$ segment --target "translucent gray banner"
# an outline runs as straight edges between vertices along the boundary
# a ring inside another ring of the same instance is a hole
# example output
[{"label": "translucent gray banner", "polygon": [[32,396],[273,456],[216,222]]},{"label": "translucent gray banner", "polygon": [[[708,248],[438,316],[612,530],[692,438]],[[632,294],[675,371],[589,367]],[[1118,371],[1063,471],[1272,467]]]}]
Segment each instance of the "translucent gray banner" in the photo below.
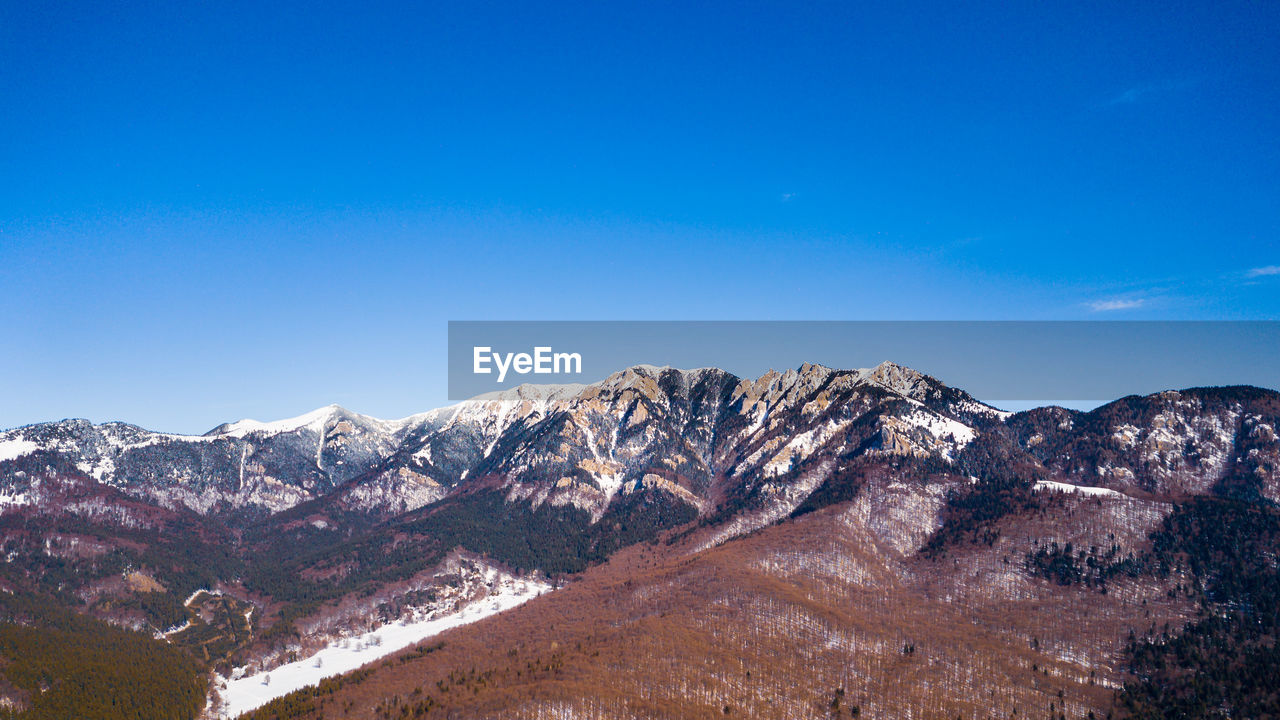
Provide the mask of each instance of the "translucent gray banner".
[{"label": "translucent gray banner", "polygon": [[799,321],[451,321],[448,328],[449,398],[459,400],[528,383],[592,383],[633,365],[646,364],[684,368],[717,367],[751,379],[771,369],[784,370],[807,362],[845,369],[871,367],[888,360],[934,376],[987,402],[1013,404],[1042,401],[1100,402],[1128,395],[1197,386],[1244,384],[1280,388],[1280,321],[1255,322]]}]

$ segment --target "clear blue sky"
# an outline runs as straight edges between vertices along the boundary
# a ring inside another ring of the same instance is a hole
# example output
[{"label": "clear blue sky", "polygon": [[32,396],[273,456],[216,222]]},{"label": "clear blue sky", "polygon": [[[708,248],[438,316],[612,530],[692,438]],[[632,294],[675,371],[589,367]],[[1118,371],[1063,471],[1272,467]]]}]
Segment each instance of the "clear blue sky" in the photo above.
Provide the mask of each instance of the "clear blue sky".
[{"label": "clear blue sky", "polygon": [[333,401],[380,417],[404,415],[445,401],[445,322],[450,319],[1274,319],[1280,312],[1280,3],[1020,3],[992,10],[965,4],[779,3],[559,4],[539,10],[507,3],[96,3],[8,2],[0,11],[0,428],[69,416],[128,420],[159,429],[201,432],[228,418],[281,418]]}]

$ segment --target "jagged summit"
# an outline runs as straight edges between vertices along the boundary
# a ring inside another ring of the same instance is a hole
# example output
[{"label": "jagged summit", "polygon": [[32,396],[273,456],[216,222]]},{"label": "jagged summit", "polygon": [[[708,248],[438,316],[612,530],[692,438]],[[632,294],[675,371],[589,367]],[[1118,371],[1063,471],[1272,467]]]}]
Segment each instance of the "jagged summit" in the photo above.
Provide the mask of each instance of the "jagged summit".
[{"label": "jagged summit", "polygon": [[577,383],[555,384],[545,384],[525,383],[512,388],[482,394],[468,400],[463,403],[521,402],[525,401],[542,403],[553,402],[574,396],[583,390],[588,385]]},{"label": "jagged summit", "polygon": [[922,400],[931,392],[936,392],[947,387],[937,379],[908,367],[889,361],[884,361],[873,368],[863,371],[864,382],[871,383],[913,399]]},{"label": "jagged summit", "polygon": [[463,402],[528,401],[551,403],[571,400],[580,395],[598,395],[600,391],[638,389],[651,394],[656,391],[658,381],[667,377],[675,378],[685,387],[690,387],[709,376],[721,377],[758,391],[799,389],[812,391],[835,376],[842,376],[850,385],[871,384],[915,400],[924,400],[928,392],[948,389],[944,383],[928,375],[890,361],[885,361],[872,368],[843,370],[819,364],[806,362],[795,368],[780,372],[772,368],[756,379],[743,378],[719,368],[707,367],[684,369],[668,365],[638,364],[613,373],[604,379],[591,384],[545,384],[527,383],[508,389],[483,394]]},{"label": "jagged summit", "polygon": [[862,370],[839,370],[807,362],[797,368],[746,379],[717,368],[682,369],[644,364],[627,368],[593,384],[523,385],[397,420],[381,420],[331,404],[294,417],[267,422],[251,419],[225,423],[200,436],[158,433],[122,423],[60,422],[0,433],[8,462],[18,463],[24,473],[13,486],[24,493],[33,474],[77,472],[134,494],[203,513],[255,508],[273,512],[322,497],[353,481],[346,503],[406,510],[439,500],[471,477],[500,478],[512,496],[576,505],[598,519],[619,495],[658,488],[703,512],[721,478],[779,477],[813,457],[865,447],[896,453],[954,457],[981,425],[977,402],[924,375],[890,364]]},{"label": "jagged summit", "polygon": [[[380,420],[332,404],[292,418],[268,422],[247,419],[221,425],[199,437],[159,433],[126,424],[68,420],[0,432],[0,459],[4,492],[26,493],[34,477],[79,474],[142,497],[202,513],[259,510],[274,512],[341,492],[349,507],[403,511],[436,502],[477,479],[505,489],[506,499],[577,506],[598,520],[621,498],[651,490],[667,493],[703,514],[729,491],[749,493],[766,484],[776,493],[793,482],[820,483],[839,457],[901,455],[954,464],[972,442],[985,434],[1014,432],[1025,449],[1058,472],[1094,485],[1202,491],[1230,472],[1240,491],[1280,497],[1280,489],[1263,462],[1275,424],[1238,409],[1271,397],[1195,390],[1124,399],[1090,414],[1060,418],[1048,410],[1010,416],[922,372],[888,361],[871,368],[843,370],[813,363],[749,379],[715,368],[682,369],[644,365],[627,368],[593,384],[523,385],[397,420]],[[1188,440],[1202,449],[1194,462],[1178,460]],[[1209,409],[1222,406],[1221,418],[1197,419]],[[1260,486],[1243,468],[1262,468]],[[1236,460],[1237,447],[1259,451]],[[1237,437],[1245,426],[1258,437]]]},{"label": "jagged summit", "polygon": [[435,416],[464,404],[517,401],[551,404],[572,399],[590,390],[638,388],[668,375],[679,378],[684,385],[689,386],[712,374],[757,387],[790,387],[798,385],[813,388],[835,375],[844,374],[915,399],[925,388],[946,388],[944,384],[932,377],[886,360],[875,368],[844,370],[807,362],[796,368],[783,371],[770,370],[754,380],[742,378],[715,367],[683,369],[667,365],[640,364],[618,371],[595,383],[538,384],[526,383],[507,389],[486,393],[448,407],[433,409],[396,419],[381,419],[355,412],[335,403],[293,417],[269,421],[246,418],[221,424],[199,436],[151,430],[122,421],[110,421],[98,424],[83,418],[69,418],[57,421],[32,424],[4,432],[40,428],[45,432],[84,432],[86,428],[100,428],[114,435],[135,438],[144,435],[161,435],[174,438],[214,438],[295,432],[302,429],[318,430],[333,421],[347,419],[398,427]]}]

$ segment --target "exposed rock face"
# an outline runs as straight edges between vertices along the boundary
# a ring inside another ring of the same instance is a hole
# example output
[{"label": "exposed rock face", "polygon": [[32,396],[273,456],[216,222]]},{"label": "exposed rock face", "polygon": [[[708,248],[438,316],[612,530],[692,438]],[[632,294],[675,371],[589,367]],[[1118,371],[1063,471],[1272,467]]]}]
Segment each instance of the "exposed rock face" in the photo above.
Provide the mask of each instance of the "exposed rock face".
[{"label": "exposed rock face", "polygon": [[[821,450],[847,451],[853,441],[883,453],[949,456],[974,437],[975,427],[999,419],[999,412],[916,372],[887,363],[871,370],[843,371],[812,365],[747,381],[716,369],[630,368],[592,386],[523,387],[396,421],[382,421],[330,406],[293,419],[269,423],[247,420],[225,424],[200,437],[163,434],[120,423],[93,424],[77,419],[25,427],[1,434],[0,477],[9,496],[17,497],[36,478],[54,471],[77,471],[130,494],[170,507],[185,507],[202,514],[273,513],[334,493],[348,505],[382,513],[404,512],[439,500],[471,478],[499,478],[511,498],[575,505],[599,518],[619,493],[664,492],[705,510],[719,482],[750,477],[777,478]],[[854,436],[849,431],[859,419],[870,424]]]},{"label": "exposed rock face", "polygon": [[1009,421],[1021,444],[1048,467],[1075,482],[1166,496],[1218,494],[1276,500],[1280,445],[1274,440],[1276,423],[1280,413],[1280,395],[1272,391],[1245,387],[1227,387],[1168,391],[1145,397],[1129,396],[1084,414],[1057,408],[1041,408],[1014,416]]},{"label": "exposed rock face", "polygon": [[836,458],[855,456],[907,457],[952,462],[980,435],[1002,427],[1020,448],[1067,482],[1169,496],[1215,493],[1280,500],[1277,393],[1250,388],[1198,389],[1122,399],[1087,414],[1048,407],[1010,416],[909,368],[888,363],[866,370],[837,370],[811,364],[746,380],[717,369],[680,370],[637,365],[590,386],[524,386],[396,421],[379,420],[331,406],[288,420],[266,423],[248,420],[225,424],[200,437],[160,433],[125,424],[68,420],[0,432],[0,508],[31,502],[41,477],[83,475],[144,500],[205,515],[258,517],[324,498],[347,509],[388,516],[421,508],[480,483],[502,488],[507,500],[582,508],[598,521],[620,496],[660,493],[708,514],[730,496],[772,495],[792,506],[827,479]]}]

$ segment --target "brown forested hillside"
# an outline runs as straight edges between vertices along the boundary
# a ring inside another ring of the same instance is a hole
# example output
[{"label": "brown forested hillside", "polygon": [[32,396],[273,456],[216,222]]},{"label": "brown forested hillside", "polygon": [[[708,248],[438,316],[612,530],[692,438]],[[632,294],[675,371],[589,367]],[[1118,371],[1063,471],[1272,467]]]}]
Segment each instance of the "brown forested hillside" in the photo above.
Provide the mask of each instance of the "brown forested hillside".
[{"label": "brown forested hillside", "polygon": [[[305,658],[331,641],[387,624],[451,612],[464,598],[449,558],[470,558],[486,568],[553,579],[567,588],[482,624],[457,630],[381,665],[280,700],[261,717],[648,717],[864,715],[874,717],[1100,716],[1113,711],[1141,718],[1280,715],[1275,683],[1280,617],[1280,439],[1280,394],[1255,388],[1203,388],[1124,399],[1085,414],[1049,407],[1009,416],[913,371],[889,365],[841,372],[812,365],[747,381],[718,371],[636,368],[574,391],[530,389],[394,422],[354,419],[333,407],[284,424],[234,424],[199,439],[71,420],[0,433],[22,452],[1,463],[0,591],[37,595],[60,608],[137,628],[188,651],[197,668],[242,681]],[[29,684],[0,679],[0,697],[30,702]],[[15,678],[19,665],[0,662],[0,678]],[[367,469],[350,476],[348,460]]]},{"label": "brown forested hillside", "polygon": [[255,717],[492,717],[496,718],[753,717],[1030,717],[1105,715],[1126,675],[1123,657],[1129,634],[1182,624],[1192,610],[1188,599],[1168,596],[1169,578],[1118,573],[1103,587],[1046,578],[1028,559],[1050,543],[1116,547],[1120,553],[1140,552],[1167,509],[1144,499],[1043,494],[1036,512],[1002,520],[993,543],[964,543],[928,559],[917,551],[936,528],[946,492],[965,480],[935,477],[928,482],[875,480],[852,501],[834,505],[694,555],[685,554],[704,538],[694,534],[675,547],[652,543],[627,550],[570,586],[510,613],[441,636],[440,645],[409,653],[316,693],[295,694],[261,710]]}]

